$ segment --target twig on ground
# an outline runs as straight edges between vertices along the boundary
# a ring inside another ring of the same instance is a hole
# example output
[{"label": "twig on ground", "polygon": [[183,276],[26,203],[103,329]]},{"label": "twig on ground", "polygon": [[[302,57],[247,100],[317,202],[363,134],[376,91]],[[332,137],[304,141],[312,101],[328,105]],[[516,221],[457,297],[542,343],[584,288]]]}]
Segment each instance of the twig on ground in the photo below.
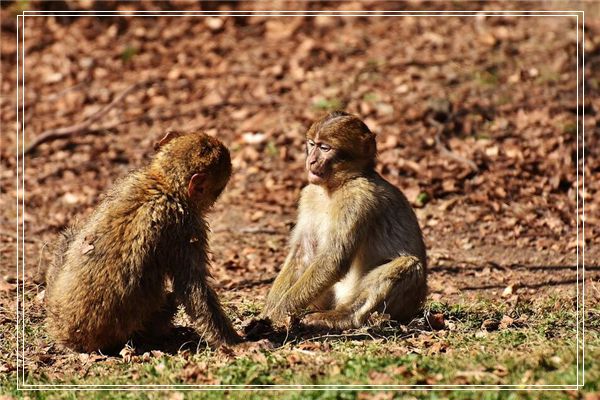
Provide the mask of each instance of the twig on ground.
[{"label": "twig on ground", "polygon": [[472,161],[456,154],[447,148],[443,143],[441,139],[441,134],[443,130],[443,126],[440,122],[436,121],[432,118],[428,118],[427,121],[436,128],[437,131],[435,137],[436,146],[442,155],[464,164],[468,165],[473,171],[477,172],[479,169],[476,164]]},{"label": "twig on ground", "polygon": [[[14,232],[2,229],[0,231],[0,236],[5,236],[11,238],[15,240],[18,240],[19,236]],[[40,240],[35,238],[31,238],[25,237],[26,238],[22,238],[25,242],[34,243],[42,241]]]},{"label": "twig on ground", "polygon": [[251,288],[256,286],[265,285],[271,283],[275,280],[275,276],[271,278],[267,278],[258,280],[244,280],[236,284],[231,284],[230,286],[226,285],[217,285],[217,287],[224,287],[232,289],[238,289]]},{"label": "twig on ground", "polygon": [[280,347],[280,348],[284,347],[287,343],[289,337],[290,329],[289,327],[286,327],[286,335],[282,344]]},{"label": "twig on ground", "polygon": [[50,95],[45,99],[48,101],[54,101],[68,93],[72,91],[77,90],[89,83],[90,82],[84,81],[82,82],[81,82],[66,88],[56,93]]},{"label": "twig on ground", "polygon": [[137,83],[130,86],[117,95],[109,104],[90,116],[82,122],[74,125],[44,131],[32,141],[28,147],[24,151],[25,155],[29,154],[42,144],[58,139],[65,138],[80,133],[87,132],[92,124],[100,119],[106,114],[129,94],[136,90],[149,84],[151,82],[147,81],[142,83]]}]

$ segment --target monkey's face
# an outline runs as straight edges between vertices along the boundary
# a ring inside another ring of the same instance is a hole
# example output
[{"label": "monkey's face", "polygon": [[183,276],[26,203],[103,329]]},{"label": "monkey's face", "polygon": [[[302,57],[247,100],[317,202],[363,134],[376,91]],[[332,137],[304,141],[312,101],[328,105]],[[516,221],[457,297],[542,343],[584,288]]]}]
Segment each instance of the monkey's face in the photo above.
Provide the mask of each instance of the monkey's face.
[{"label": "monkey's face", "polygon": [[341,111],[329,114],[312,125],[306,135],[307,140],[306,145],[307,156],[306,167],[309,183],[313,184],[324,185],[332,189],[338,186],[351,177],[360,175],[374,166],[376,150],[375,136],[361,120],[355,116]]},{"label": "monkey's face", "polygon": [[308,181],[312,184],[321,184],[327,182],[331,177],[333,169],[337,156],[337,150],[332,147],[329,143],[308,139],[306,143],[307,158],[306,161],[306,168],[308,175]]}]

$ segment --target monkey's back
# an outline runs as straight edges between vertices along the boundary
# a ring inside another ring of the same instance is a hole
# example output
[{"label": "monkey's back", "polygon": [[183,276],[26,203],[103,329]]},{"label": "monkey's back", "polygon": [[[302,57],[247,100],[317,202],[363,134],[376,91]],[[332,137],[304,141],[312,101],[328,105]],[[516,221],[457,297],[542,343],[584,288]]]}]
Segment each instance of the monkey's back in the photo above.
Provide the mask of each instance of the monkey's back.
[{"label": "monkey's back", "polygon": [[77,227],[63,244],[53,265],[49,268],[47,294],[48,326],[51,335],[60,342],[77,350],[92,351],[122,344],[135,332],[141,329],[144,323],[163,303],[165,279],[164,269],[159,265],[164,255],[158,253],[165,235],[157,227],[168,227],[166,220],[171,219],[175,235],[177,220],[183,211],[176,203],[164,197],[158,185],[151,185],[141,171],[128,176],[114,188],[94,211],[89,218]]},{"label": "monkey's back", "polygon": [[421,230],[415,212],[404,195],[399,189],[377,174],[368,180],[372,189],[374,205],[373,210],[375,222],[366,236],[368,247],[375,249],[375,253],[385,257],[393,258],[404,255],[410,255],[418,257],[426,268],[426,252]]},{"label": "monkey's back", "polygon": [[364,261],[379,264],[388,262],[398,257],[407,256],[417,257],[420,261],[419,265],[412,265],[412,271],[402,280],[397,282],[396,290],[391,291],[383,306],[385,312],[391,315],[393,319],[400,321],[407,321],[412,319],[425,302],[427,293],[427,270],[426,249],[421,230],[415,213],[407,199],[400,190],[377,174],[370,183],[374,186],[375,212],[375,222],[367,235],[364,248],[369,250]]}]

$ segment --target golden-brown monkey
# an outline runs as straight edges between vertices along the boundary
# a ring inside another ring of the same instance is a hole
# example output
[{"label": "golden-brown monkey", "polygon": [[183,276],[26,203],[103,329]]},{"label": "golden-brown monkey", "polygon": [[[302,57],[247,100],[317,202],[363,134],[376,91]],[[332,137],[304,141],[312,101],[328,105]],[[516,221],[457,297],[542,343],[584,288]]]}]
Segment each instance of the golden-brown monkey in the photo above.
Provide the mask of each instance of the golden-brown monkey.
[{"label": "golden-brown monkey", "polygon": [[231,167],[229,152],[221,142],[202,133],[181,134],[170,131],[158,144],[159,150],[149,165],[132,173],[117,183],[85,222],[67,230],[57,248],[55,259],[47,272],[47,304],[49,333],[59,342],[78,351],[111,350],[123,345],[134,335],[154,337],[167,332],[178,304],[183,304],[200,334],[212,345],[236,342],[240,339],[222,309],[216,294],[209,284],[207,230],[205,214],[221,193],[230,177]]},{"label": "golden-brown monkey", "polygon": [[312,125],[307,133],[307,152],[306,167],[309,183],[303,190],[300,199],[298,220],[292,234],[289,254],[267,297],[263,316],[280,323],[287,315],[299,315],[306,306],[315,311],[304,318],[306,324],[339,329],[360,327],[375,310],[390,314],[392,319],[406,321],[417,314],[426,297],[426,251],[417,219],[404,195],[375,171],[376,147],[375,136],[358,117],[338,110],[326,116]]}]

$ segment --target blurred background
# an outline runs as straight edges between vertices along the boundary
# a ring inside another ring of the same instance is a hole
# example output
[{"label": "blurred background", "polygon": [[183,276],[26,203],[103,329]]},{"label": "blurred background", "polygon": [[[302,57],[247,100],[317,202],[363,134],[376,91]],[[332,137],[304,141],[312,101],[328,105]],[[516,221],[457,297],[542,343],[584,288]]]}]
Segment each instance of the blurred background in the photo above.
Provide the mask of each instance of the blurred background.
[{"label": "blurred background", "polygon": [[[152,145],[167,129],[202,130],[223,140],[231,150],[234,167],[232,180],[212,215],[214,268],[219,288],[236,288],[235,295],[263,294],[285,257],[287,236],[295,218],[296,200],[304,184],[304,131],[322,113],[341,108],[360,116],[378,136],[378,172],[402,189],[417,210],[429,249],[432,299],[463,293],[497,293],[518,282],[520,294],[531,296],[541,290],[574,289],[576,256],[577,128],[577,19],[573,16],[297,16],[231,15],[234,11],[255,10],[537,10],[586,9],[585,40],[585,103],[580,113],[585,112],[586,189],[579,181],[580,197],[586,201],[587,265],[598,265],[598,253],[592,239],[598,237],[598,138],[600,31],[597,3],[457,2],[239,2],[143,1],[139,2],[83,1],[56,2],[4,1],[1,10],[2,211],[0,221],[3,268],[10,275],[15,254],[16,138],[14,133],[17,106],[23,114],[26,156],[24,205],[26,278],[38,282],[51,254],[46,247],[65,226],[87,215],[113,181],[128,171],[144,164],[153,153]],[[58,15],[25,17],[25,88],[23,109],[16,99],[17,14],[25,10],[45,10]],[[176,10],[230,11],[222,16],[91,16],[59,14],[66,10]],[[35,141],[50,134],[50,140],[40,144]]]}]

